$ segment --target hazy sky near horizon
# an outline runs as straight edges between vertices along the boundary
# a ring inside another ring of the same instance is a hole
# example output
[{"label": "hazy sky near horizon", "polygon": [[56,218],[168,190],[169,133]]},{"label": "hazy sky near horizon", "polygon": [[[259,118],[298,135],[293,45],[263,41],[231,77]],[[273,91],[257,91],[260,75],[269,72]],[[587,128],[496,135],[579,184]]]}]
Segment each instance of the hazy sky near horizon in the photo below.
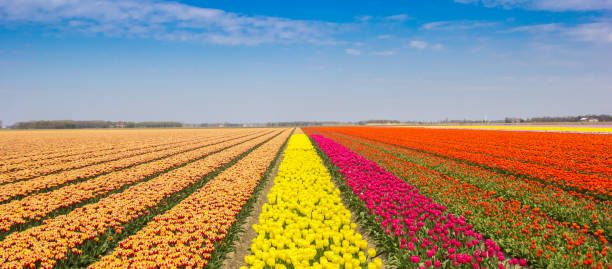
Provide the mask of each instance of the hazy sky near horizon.
[{"label": "hazy sky near horizon", "polygon": [[329,120],[350,121],[371,119],[422,120],[459,119],[501,119],[506,116],[520,117],[612,113],[612,0],[525,0],[331,1],[263,1],[45,0],[0,0],[0,119],[6,124],[29,120],[50,119],[147,121],[152,120],[173,120],[191,123],[208,122],[253,122],[311,120]]}]

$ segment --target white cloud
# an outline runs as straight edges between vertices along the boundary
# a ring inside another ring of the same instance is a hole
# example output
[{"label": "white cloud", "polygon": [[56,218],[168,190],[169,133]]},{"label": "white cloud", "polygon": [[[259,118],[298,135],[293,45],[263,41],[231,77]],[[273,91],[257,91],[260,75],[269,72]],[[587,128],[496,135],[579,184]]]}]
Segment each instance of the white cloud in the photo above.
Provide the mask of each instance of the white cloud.
[{"label": "white cloud", "polygon": [[522,8],[534,10],[564,11],[578,11],[601,10],[612,10],[612,0],[455,0],[455,2],[462,3],[480,3],[487,7],[501,6],[505,8]]},{"label": "white cloud", "polygon": [[380,35],[375,38],[379,39],[389,39],[393,36],[389,35]]},{"label": "white cloud", "polygon": [[410,18],[407,14],[397,14],[399,15],[394,15],[385,17],[386,20],[390,20],[395,21],[402,22]]},{"label": "white cloud", "polygon": [[410,41],[409,45],[405,47],[410,48],[418,49],[420,50],[429,49],[437,51],[443,50],[445,48],[444,45],[438,43],[434,44],[430,44],[424,41],[417,40],[414,40]]},{"label": "white cloud", "polygon": [[577,39],[582,41],[595,42],[612,43],[612,23],[608,22],[598,22],[592,23],[583,24],[567,29],[566,34],[567,34]]},{"label": "white cloud", "polygon": [[533,34],[552,34],[570,38],[579,41],[601,43],[612,43],[612,21],[599,21],[597,22],[587,23],[570,26],[566,26],[561,24],[546,24],[532,25],[517,27],[502,31],[503,33],[526,32]]},{"label": "white cloud", "polygon": [[349,55],[360,55],[361,53],[362,52],[356,49],[351,48],[347,48],[346,50],[345,48],[345,53]]},{"label": "white cloud", "polygon": [[153,0],[99,0],[95,1],[79,0],[0,0],[0,24],[11,25],[31,24],[42,25],[63,31],[77,31],[93,34],[102,34],[108,36],[123,36],[210,43],[236,45],[254,45],[264,43],[289,42],[333,43],[329,36],[339,29],[340,25],[322,22],[294,20],[284,18],[260,16],[248,16],[216,9],[197,7],[179,3]]},{"label": "white cloud", "polygon": [[415,40],[414,40],[410,42],[409,46],[413,48],[419,49],[423,49],[427,48],[428,45],[427,42]]},{"label": "white cloud", "polygon": [[359,16],[355,17],[356,20],[362,22],[367,22],[373,19],[373,17],[368,15],[364,16]]},{"label": "white cloud", "polygon": [[438,21],[436,22],[432,22],[421,25],[421,29],[428,30],[464,30],[477,28],[490,27],[498,25],[498,23],[494,22],[469,21],[468,21]]},{"label": "white cloud", "polygon": [[441,44],[437,43],[439,44],[433,44],[435,45],[431,46],[431,49],[434,50],[438,51],[446,49],[445,48],[445,46]]},{"label": "white cloud", "polygon": [[502,31],[500,32],[504,33],[523,32],[535,33],[548,32],[557,31],[561,29],[563,27],[559,24],[553,23],[550,24],[548,24],[530,25],[517,27]]},{"label": "white cloud", "polygon": [[391,56],[396,54],[396,52],[392,50],[385,50],[387,51],[382,51],[374,52],[374,55],[383,56]]}]

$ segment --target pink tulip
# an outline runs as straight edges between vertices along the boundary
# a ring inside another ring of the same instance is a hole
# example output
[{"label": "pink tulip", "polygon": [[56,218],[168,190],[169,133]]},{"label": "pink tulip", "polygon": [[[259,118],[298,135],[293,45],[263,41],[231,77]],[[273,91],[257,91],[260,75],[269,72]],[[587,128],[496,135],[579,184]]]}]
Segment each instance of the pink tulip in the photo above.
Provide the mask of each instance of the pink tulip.
[{"label": "pink tulip", "polygon": [[[467,222],[465,216],[456,216],[446,211],[446,206],[437,204],[430,198],[420,194],[418,189],[408,184],[403,180],[386,171],[375,163],[364,158],[332,140],[320,135],[313,135],[312,138],[344,177],[346,186],[358,197],[362,200],[370,213],[381,226],[389,237],[400,239],[400,248],[407,248],[412,252],[416,244],[425,249],[430,249],[422,257],[416,256],[411,256],[411,261],[417,263],[422,258],[435,256],[435,251],[440,247],[448,254],[448,259],[453,261],[453,266],[472,263],[475,268],[480,268],[480,262],[490,265],[498,265],[498,261],[504,260],[499,246],[489,239],[483,240],[483,236],[473,231],[473,226]],[[432,263],[436,267],[441,267],[441,261],[436,260]],[[522,260],[517,262],[522,266],[526,265],[526,261]],[[397,157],[387,154],[392,159]],[[485,249],[479,248],[484,243]]]}]

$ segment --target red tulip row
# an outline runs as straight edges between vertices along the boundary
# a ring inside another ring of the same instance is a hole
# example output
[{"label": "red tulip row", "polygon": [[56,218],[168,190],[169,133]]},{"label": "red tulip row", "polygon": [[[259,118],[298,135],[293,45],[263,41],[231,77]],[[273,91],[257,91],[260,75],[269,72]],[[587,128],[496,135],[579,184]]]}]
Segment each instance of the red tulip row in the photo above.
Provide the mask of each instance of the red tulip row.
[{"label": "red tulip row", "polygon": [[255,188],[291,132],[288,130],[255,150],[232,166],[224,171],[170,210],[161,215],[157,216],[136,234],[120,242],[118,247],[110,254],[90,266],[90,268],[118,268],[127,266],[137,268],[185,267],[200,268],[205,267],[214,249],[214,244],[220,240],[224,239],[230,227],[236,220],[236,216],[250,198]]},{"label": "red tulip row", "polygon": [[49,192],[28,196],[20,200],[16,200],[5,204],[0,204],[0,231],[8,231],[15,226],[45,217],[48,214],[58,209],[75,205],[92,198],[104,195],[112,191],[119,189],[124,186],[136,183],[146,178],[167,170],[201,158],[209,154],[220,150],[249,140],[257,136],[263,135],[263,131],[258,133],[223,142],[220,140],[228,138],[217,138],[218,142],[201,148],[171,156],[163,159],[140,165],[127,169],[111,173]]},{"label": "red tulip row", "polygon": [[67,259],[69,254],[79,256],[84,252],[80,247],[87,242],[95,242],[97,237],[109,232],[121,233],[124,226],[137,218],[146,214],[155,207],[165,198],[184,189],[200,180],[206,175],[216,170],[252,148],[278,134],[280,132],[274,132],[235,146],[159,176],[150,180],[133,186],[120,193],[113,194],[94,203],[74,210],[67,214],[48,220],[42,225],[8,235],[0,244],[0,264],[5,267],[14,268],[29,267],[37,264],[43,268],[51,268],[59,261]]}]

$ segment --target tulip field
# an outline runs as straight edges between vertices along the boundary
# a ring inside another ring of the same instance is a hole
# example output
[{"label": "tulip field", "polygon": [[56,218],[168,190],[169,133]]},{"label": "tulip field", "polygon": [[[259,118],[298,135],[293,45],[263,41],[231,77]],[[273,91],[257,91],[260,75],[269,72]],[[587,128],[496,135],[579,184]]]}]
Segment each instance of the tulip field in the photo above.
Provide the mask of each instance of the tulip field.
[{"label": "tulip field", "polygon": [[343,179],[347,187],[361,211],[373,217],[369,222],[373,233],[384,234],[376,239],[387,253],[389,262],[400,268],[438,267],[493,268],[612,268],[612,259],[608,253],[612,231],[612,139],[611,135],[414,128],[366,127],[305,128]]},{"label": "tulip field", "polygon": [[402,127],[229,128],[213,129],[49,130],[0,132],[0,268],[321,268],[359,268],[363,269],[402,268],[612,268],[612,259],[608,253],[612,236],[612,135],[604,133],[537,131]]}]

